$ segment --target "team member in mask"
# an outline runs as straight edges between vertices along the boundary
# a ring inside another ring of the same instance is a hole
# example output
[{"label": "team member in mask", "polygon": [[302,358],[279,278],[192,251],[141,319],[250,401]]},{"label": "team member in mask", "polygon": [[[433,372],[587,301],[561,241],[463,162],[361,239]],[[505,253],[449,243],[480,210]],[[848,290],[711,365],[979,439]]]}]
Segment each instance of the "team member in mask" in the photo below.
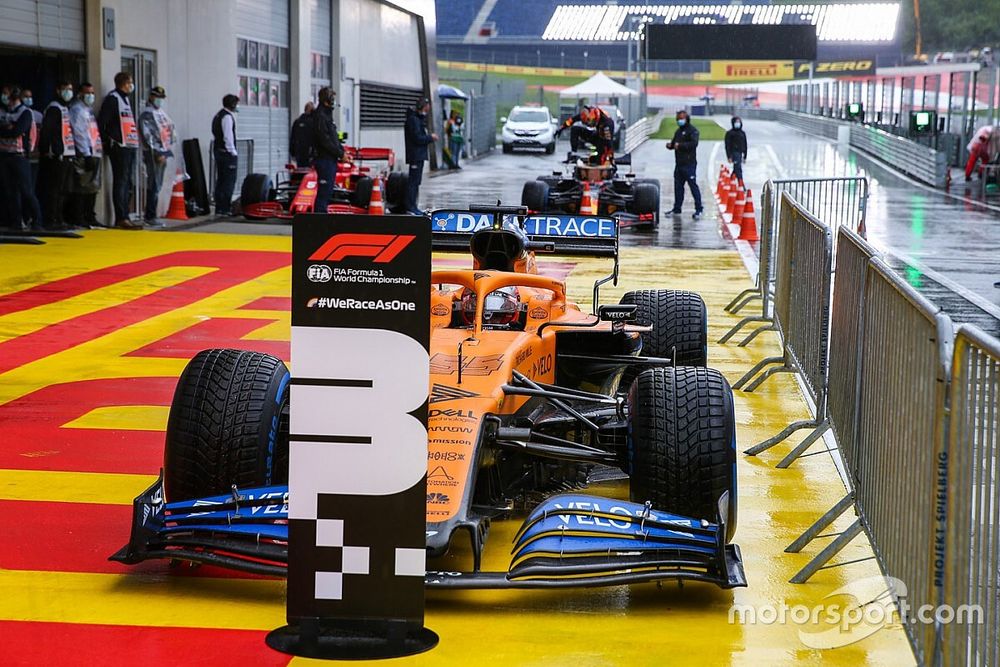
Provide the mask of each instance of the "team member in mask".
[{"label": "team member in mask", "polygon": [[143,149],[143,157],[147,180],[146,185],[146,201],[144,219],[146,226],[158,226],[157,218],[158,200],[163,181],[167,160],[173,156],[174,124],[163,108],[166,98],[164,87],[156,86],[151,89],[145,107],[139,117]]},{"label": "team member in mask", "polygon": [[21,91],[21,101],[24,106],[28,108],[33,118],[35,129],[29,156],[31,175],[31,187],[37,192],[37,186],[39,166],[39,158],[37,142],[37,136],[40,131],[43,118],[43,114],[34,108],[34,98],[32,90],[24,87]]},{"label": "team member in mask", "polygon": [[731,120],[732,128],[726,132],[724,141],[727,158],[733,165],[733,172],[739,181],[743,180],[742,164],[745,160],[747,156],[747,141],[745,133],[742,128],[742,118],[735,116]]},{"label": "team member in mask", "polygon": [[125,229],[141,229],[143,225],[131,221],[129,214],[129,204],[134,184],[134,176],[136,159],[139,143],[137,128],[129,97],[134,92],[134,83],[131,75],[127,72],[120,72],[114,77],[115,87],[104,99],[98,117],[98,123],[104,149],[111,163],[113,183],[112,196],[114,212],[114,226]]},{"label": "team member in mask", "polygon": [[697,182],[697,160],[696,151],[699,140],[699,131],[691,124],[686,110],[677,111],[676,120],[678,127],[671,141],[666,144],[667,150],[674,150],[676,161],[674,174],[675,198],[671,214],[680,215],[684,197],[684,188],[685,184],[689,185],[695,205],[694,219],[699,219],[703,211],[701,195]]},{"label": "team member in mask", "polygon": [[15,87],[5,87],[0,92],[0,186],[0,224],[20,230],[22,221],[22,211],[28,215],[33,222],[33,229],[42,230],[42,217],[32,184],[28,156],[36,134],[34,123],[29,109],[21,104],[21,93]]},{"label": "team member in mask", "polygon": [[103,149],[96,117],[93,110],[96,97],[93,85],[85,82],[81,84],[77,97],[71,105],[69,111],[76,153],[73,163],[73,174],[68,214],[70,224],[83,227],[98,225],[95,212],[96,197],[101,187],[101,159],[103,155]]},{"label": "team member in mask", "polygon": [[232,94],[226,94],[222,100],[223,107],[213,118],[211,127],[214,141],[214,156],[216,167],[216,181],[214,191],[216,216],[231,216],[231,203],[235,186],[238,161],[238,152],[236,146],[236,126],[235,115],[238,111],[239,98]]},{"label": "team member in mask", "polygon": [[312,134],[314,141],[312,153],[314,155],[313,166],[317,173],[318,185],[314,208],[315,212],[326,212],[333,192],[339,161],[345,156],[333,118],[335,94],[330,87],[322,87],[318,93],[318,105],[311,115],[313,122]]},{"label": "team member in mask", "polygon": [[39,137],[40,166],[39,171],[39,188],[43,213],[49,227],[53,229],[63,229],[67,227],[64,218],[64,209],[73,174],[74,161],[76,154],[74,137],[70,121],[69,104],[73,101],[74,94],[72,85],[65,81],[58,84],[56,90],[56,98],[46,108]]}]

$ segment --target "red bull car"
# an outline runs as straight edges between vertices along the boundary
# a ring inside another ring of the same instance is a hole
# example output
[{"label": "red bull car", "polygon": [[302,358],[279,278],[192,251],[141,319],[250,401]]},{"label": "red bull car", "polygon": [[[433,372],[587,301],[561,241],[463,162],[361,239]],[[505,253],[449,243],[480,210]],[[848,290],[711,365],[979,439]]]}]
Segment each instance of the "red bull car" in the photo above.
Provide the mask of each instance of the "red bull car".
[{"label": "red bull car", "polygon": [[607,164],[601,164],[596,155],[586,155],[570,152],[564,162],[566,166],[563,171],[553,171],[551,175],[539,176],[536,180],[526,182],[523,187],[521,203],[533,213],[545,214],[610,217],[616,219],[620,227],[655,228],[660,221],[660,188],[658,180],[636,178],[634,173],[618,174],[618,166],[631,165],[631,155],[624,155]]},{"label": "red bull car", "polygon": [[[329,213],[369,213],[375,178],[379,179],[383,194],[385,213],[405,213],[406,203],[407,178],[404,173],[392,171],[395,161],[394,151],[387,148],[356,148],[347,146],[344,159],[339,165],[331,202],[328,207]],[[291,219],[296,213],[313,213],[318,187],[318,175],[312,167],[298,168],[290,163],[283,172],[279,172],[273,181],[267,174],[251,173],[243,180],[240,199],[242,215],[248,220]]]}]

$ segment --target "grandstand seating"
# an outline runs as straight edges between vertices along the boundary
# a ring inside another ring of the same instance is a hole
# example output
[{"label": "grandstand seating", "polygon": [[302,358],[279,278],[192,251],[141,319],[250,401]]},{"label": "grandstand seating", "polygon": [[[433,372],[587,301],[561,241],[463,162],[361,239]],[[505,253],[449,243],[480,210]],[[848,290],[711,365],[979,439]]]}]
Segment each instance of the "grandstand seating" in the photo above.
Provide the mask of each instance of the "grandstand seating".
[{"label": "grandstand seating", "polygon": [[497,34],[499,38],[534,37],[541,36],[557,6],[563,4],[562,0],[531,0],[529,4],[522,0],[499,0],[490,15],[489,20],[495,22],[497,30]]},{"label": "grandstand seating", "polygon": [[439,37],[464,37],[483,4],[484,0],[436,0],[436,9],[437,33]]}]

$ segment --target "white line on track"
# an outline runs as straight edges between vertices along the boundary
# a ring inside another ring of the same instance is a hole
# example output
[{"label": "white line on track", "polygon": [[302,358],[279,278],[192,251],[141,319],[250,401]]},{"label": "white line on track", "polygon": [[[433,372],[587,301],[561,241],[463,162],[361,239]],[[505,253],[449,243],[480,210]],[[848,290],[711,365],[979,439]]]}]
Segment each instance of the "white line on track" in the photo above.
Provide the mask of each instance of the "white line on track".
[{"label": "white line on track", "polygon": [[765,144],[764,149],[768,154],[777,172],[780,179],[785,180],[789,178],[787,171],[785,170],[774,149],[771,144]]}]

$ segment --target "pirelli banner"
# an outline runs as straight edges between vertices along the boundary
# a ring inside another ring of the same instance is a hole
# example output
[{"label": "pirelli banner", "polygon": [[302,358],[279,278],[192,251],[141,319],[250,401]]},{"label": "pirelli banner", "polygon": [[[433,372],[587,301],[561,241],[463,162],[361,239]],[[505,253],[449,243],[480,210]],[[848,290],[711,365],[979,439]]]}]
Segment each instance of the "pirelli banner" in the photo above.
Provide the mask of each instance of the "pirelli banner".
[{"label": "pirelli banner", "polygon": [[[695,74],[697,79],[715,81],[738,82],[767,81],[782,81],[794,79],[809,78],[810,61],[793,61],[711,60],[709,74]],[[866,59],[835,61],[815,61],[814,77],[857,76],[875,74],[875,58]]]},{"label": "pirelli banner", "polygon": [[431,229],[428,221],[406,216],[300,215],[293,222],[292,301],[287,626],[270,634],[269,645],[296,655],[339,658],[386,657],[424,651],[436,644],[437,636],[423,627],[424,602]]}]

